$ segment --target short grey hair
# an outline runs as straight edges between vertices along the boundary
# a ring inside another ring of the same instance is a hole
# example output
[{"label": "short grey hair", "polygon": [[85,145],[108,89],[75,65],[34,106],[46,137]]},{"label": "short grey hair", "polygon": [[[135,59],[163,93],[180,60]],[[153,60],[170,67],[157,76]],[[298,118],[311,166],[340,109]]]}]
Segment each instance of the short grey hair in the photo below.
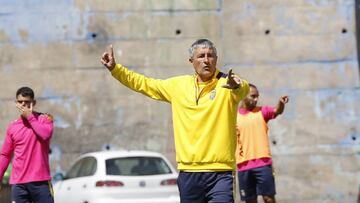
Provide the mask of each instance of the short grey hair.
[{"label": "short grey hair", "polygon": [[194,53],[196,49],[200,47],[203,48],[208,48],[213,50],[216,56],[217,56],[217,52],[216,48],[212,42],[210,40],[206,39],[199,39],[195,41],[191,46],[188,51],[189,51],[189,57],[192,58],[194,57]]}]

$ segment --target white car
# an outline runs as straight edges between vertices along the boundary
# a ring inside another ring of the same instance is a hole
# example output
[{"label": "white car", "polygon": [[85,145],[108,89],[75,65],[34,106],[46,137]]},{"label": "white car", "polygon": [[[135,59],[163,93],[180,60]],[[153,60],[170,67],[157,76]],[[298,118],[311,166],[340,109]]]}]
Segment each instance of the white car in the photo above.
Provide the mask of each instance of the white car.
[{"label": "white car", "polygon": [[162,155],[156,152],[140,151],[102,151],[85,154],[79,157],[72,166],[65,176],[57,174],[55,179],[60,179],[53,185],[54,193],[55,203],[179,203],[180,201],[177,184],[176,184],[178,173],[167,159]]}]

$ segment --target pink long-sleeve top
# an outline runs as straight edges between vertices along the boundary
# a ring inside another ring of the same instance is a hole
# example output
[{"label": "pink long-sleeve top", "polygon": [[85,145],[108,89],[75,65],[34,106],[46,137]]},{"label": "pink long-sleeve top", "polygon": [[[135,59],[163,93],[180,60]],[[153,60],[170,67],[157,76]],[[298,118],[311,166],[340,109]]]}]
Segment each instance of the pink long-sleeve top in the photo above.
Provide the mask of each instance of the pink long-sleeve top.
[{"label": "pink long-sleeve top", "polygon": [[49,180],[51,179],[48,154],[49,152],[50,140],[53,130],[53,121],[51,116],[44,114],[34,112],[34,113],[26,118],[21,117],[10,124],[6,132],[6,136],[2,148],[0,156],[0,181],[2,181],[3,176],[11,160],[13,153],[14,155],[12,166],[12,171],[10,179],[10,184],[15,184],[32,182]]}]

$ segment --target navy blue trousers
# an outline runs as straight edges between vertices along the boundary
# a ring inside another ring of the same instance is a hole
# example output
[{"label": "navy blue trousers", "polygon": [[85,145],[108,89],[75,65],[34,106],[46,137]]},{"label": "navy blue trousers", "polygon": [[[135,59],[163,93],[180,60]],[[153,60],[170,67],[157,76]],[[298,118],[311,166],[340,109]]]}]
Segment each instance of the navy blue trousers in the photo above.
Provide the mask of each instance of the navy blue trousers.
[{"label": "navy blue trousers", "polygon": [[51,181],[41,181],[39,182],[33,182],[20,184],[16,184],[12,185],[12,189],[11,196],[12,202],[19,203],[54,203],[52,186],[50,182]]},{"label": "navy blue trousers", "polygon": [[234,177],[233,172],[229,171],[230,172],[180,172],[178,178],[177,183],[179,188],[181,203],[234,203]]}]

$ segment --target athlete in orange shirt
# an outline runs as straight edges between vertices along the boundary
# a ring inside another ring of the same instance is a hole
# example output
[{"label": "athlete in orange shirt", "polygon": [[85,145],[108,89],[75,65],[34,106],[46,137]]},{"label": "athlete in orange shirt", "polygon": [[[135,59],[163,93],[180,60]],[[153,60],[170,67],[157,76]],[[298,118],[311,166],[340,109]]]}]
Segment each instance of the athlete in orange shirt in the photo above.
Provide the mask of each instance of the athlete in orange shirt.
[{"label": "athlete in orange shirt", "polygon": [[249,84],[250,90],[246,98],[244,98],[238,111],[236,131],[237,133],[237,148],[236,153],[238,177],[240,188],[240,196],[242,201],[246,201],[248,203],[257,203],[257,196],[262,195],[265,203],[275,203],[275,183],[272,168],[272,162],[270,149],[269,145],[268,130],[267,122],[270,120],[283,113],[285,105],[288,101],[288,96],[281,96],[276,107],[264,106],[257,106],[257,102],[259,97],[259,93],[256,86],[252,84]]}]

